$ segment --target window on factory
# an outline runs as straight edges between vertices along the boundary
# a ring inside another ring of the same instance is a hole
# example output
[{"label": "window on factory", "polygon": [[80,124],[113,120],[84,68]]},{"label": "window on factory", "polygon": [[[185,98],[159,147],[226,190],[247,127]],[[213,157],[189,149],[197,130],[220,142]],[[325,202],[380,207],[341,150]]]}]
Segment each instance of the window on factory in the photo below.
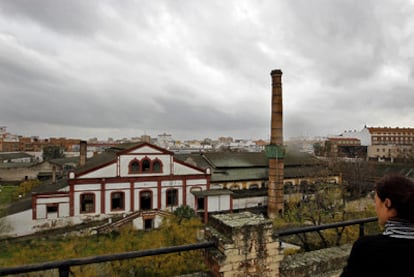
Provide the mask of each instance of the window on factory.
[{"label": "window on factory", "polygon": [[91,193],[85,193],[80,195],[80,213],[94,213],[95,211],[95,194]]},{"label": "window on factory", "polygon": [[140,169],[140,164],[138,160],[137,159],[133,159],[129,164],[129,173],[139,173]]},{"label": "window on factory", "polygon": [[166,192],[166,206],[178,206],[178,190],[176,189],[168,189]]},{"label": "window on factory", "polygon": [[58,213],[58,204],[54,203],[50,203],[52,204],[47,204],[46,209],[47,207],[47,211],[48,215],[50,213]]},{"label": "window on factory", "polygon": [[162,163],[159,159],[155,159],[152,163],[152,171],[155,172],[162,172]]},{"label": "window on factory", "polygon": [[125,193],[123,192],[112,192],[111,195],[111,211],[116,211],[123,210],[125,209],[125,205],[124,201],[125,197]]},{"label": "window on factory", "polygon": [[151,162],[149,158],[147,157],[145,157],[142,161],[142,172],[149,172],[151,168]]},{"label": "window on factory", "polygon": [[163,165],[161,161],[157,158],[153,160],[147,157],[142,158],[144,159],[139,160],[135,158],[129,162],[129,172],[130,174],[143,173],[158,173],[162,172],[163,168]]},{"label": "window on factory", "polygon": [[152,209],[152,191],[147,190],[145,191],[141,191],[140,194],[140,210],[148,210]]}]

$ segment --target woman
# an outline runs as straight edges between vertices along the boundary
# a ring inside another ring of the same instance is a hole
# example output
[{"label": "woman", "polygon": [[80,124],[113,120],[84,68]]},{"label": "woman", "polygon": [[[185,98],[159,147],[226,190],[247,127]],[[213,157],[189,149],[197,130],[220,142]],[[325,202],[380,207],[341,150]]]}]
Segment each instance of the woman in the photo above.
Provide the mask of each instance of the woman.
[{"label": "woman", "polygon": [[384,232],[379,235],[362,237],[355,242],[351,251],[347,266],[344,269],[340,277],[346,277],[351,276],[355,277],[362,276],[366,277],[370,276],[405,277],[414,277],[414,181],[399,175],[390,175],[384,177],[376,183],[375,206],[379,224],[385,225]]}]

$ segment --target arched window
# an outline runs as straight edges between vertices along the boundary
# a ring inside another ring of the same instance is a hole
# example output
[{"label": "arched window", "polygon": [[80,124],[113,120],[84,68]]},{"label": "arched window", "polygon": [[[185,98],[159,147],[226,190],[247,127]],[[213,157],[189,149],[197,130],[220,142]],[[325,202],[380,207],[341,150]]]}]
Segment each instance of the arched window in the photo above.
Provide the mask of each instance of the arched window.
[{"label": "arched window", "polygon": [[80,195],[80,213],[94,213],[95,211],[95,194],[91,193],[85,193]]},{"label": "arched window", "polygon": [[112,192],[111,195],[111,211],[124,210],[125,208],[125,200],[124,202],[125,197],[125,193],[123,192]]},{"label": "arched window", "polygon": [[146,157],[146,159],[145,157],[142,161],[142,172],[148,172],[150,171],[150,167],[151,163],[150,159]]},{"label": "arched window", "polygon": [[178,190],[176,189],[168,189],[166,192],[166,206],[178,206]]},{"label": "arched window", "polygon": [[139,173],[140,169],[140,165],[138,160],[137,159],[133,159],[129,164],[129,173]]},{"label": "arched window", "polygon": [[155,159],[152,164],[152,171],[155,172],[162,172],[162,163],[159,159]]}]

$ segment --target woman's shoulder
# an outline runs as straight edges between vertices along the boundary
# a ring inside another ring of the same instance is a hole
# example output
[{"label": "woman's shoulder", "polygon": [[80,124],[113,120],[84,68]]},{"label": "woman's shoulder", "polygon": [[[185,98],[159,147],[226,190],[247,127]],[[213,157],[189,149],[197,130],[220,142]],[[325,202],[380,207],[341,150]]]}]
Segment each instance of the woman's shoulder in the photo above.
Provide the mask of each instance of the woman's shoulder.
[{"label": "woman's shoulder", "polygon": [[414,244],[414,240],[401,238],[396,238],[380,234],[376,235],[373,235],[360,237],[356,242],[356,243],[361,244],[367,244],[376,243],[374,244],[381,243],[393,243],[391,244],[399,243],[406,244],[409,242],[413,242]]},{"label": "woman's shoulder", "polygon": [[409,239],[395,238],[379,234],[380,235],[365,236],[360,238],[355,242],[353,247],[356,251],[373,252],[376,254],[379,254],[384,251],[391,251],[395,250],[396,252],[403,251],[405,248],[407,251],[411,249],[409,252],[413,252],[412,249],[414,249],[414,240]]}]

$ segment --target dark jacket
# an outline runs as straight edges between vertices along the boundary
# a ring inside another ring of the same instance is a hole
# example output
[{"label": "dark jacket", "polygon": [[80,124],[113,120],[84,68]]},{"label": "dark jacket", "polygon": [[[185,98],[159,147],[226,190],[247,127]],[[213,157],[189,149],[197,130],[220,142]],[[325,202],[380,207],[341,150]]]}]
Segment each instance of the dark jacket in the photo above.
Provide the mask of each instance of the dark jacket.
[{"label": "dark jacket", "polygon": [[414,277],[414,239],[410,239],[394,238],[382,235],[377,235],[375,236],[368,236],[360,238],[355,242],[352,249],[348,260],[348,264],[344,269],[341,277],[356,277],[361,276],[365,277],[372,276],[378,277],[382,276],[393,277]]}]

